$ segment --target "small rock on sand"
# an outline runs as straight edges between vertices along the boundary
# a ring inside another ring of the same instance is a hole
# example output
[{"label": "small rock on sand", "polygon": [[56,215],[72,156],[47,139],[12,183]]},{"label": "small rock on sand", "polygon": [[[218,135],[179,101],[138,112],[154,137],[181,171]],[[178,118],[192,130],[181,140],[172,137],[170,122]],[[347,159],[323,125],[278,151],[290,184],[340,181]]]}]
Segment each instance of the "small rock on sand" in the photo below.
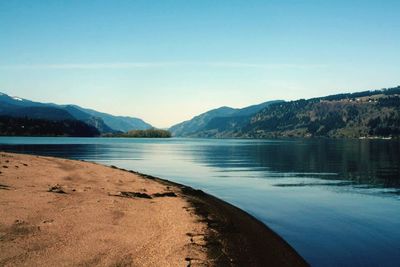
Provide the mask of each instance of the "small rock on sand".
[{"label": "small rock on sand", "polygon": [[51,186],[48,190],[48,192],[50,192],[62,194],[66,194],[66,193],[62,188],[61,186],[57,184],[58,185]]}]

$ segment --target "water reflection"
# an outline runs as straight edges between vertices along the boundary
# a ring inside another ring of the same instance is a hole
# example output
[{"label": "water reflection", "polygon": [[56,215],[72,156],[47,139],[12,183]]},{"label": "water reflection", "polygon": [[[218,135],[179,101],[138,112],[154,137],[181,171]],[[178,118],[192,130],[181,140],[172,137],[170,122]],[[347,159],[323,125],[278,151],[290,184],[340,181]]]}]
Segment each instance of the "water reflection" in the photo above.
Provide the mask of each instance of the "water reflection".
[{"label": "water reflection", "polygon": [[293,140],[270,142],[243,143],[239,146],[225,146],[211,145],[203,146],[201,151],[192,154],[197,162],[218,168],[225,172],[232,170],[237,171],[265,171],[270,179],[275,172],[278,177],[286,176],[305,177],[313,177],[326,180],[335,179],[348,180],[348,183],[339,183],[343,185],[354,184],[365,184],[376,187],[400,188],[400,142],[381,140],[336,140],[319,139],[315,140]]}]

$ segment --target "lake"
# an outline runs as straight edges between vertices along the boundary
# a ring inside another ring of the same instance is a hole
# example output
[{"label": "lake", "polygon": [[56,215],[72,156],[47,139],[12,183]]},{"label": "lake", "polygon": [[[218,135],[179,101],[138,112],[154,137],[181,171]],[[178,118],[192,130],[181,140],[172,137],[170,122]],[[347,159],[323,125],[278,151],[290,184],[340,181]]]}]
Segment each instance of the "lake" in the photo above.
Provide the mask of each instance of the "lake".
[{"label": "lake", "polygon": [[312,266],[399,266],[400,260],[400,142],[392,140],[340,140],[316,139],[236,140],[196,139],[173,138],[169,139],[80,138],[50,138],[0,137],[0,150],[87,160],[138,171],[192,186],[212,194],[245,210],[263,222],[279,234],[299,252]]}]

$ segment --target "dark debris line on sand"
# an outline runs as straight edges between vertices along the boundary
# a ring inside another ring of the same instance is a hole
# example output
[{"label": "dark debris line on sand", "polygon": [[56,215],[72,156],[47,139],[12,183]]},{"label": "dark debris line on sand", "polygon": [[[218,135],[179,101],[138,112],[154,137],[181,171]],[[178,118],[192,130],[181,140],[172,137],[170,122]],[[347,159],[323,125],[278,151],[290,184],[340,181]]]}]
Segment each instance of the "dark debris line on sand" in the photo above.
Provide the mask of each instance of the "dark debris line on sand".
[{"label": "dark debris line on sand", "polygon": [[135,192],[120,192],[114,195],[115,196],[130,198],[140,198],[151,199],[153,198],[149,195],[145,193]]},{"label": "dark debris line on sand", "polygon": [[150,199],[160,197],[177,197],[177,195],[173,192],[156,193],[151,195],[150,195],[146,193],[138,192],[133,192],[123,191],[118,193],[111,196],[114,196],[130,198],[141,198]]},{"label": "dark debris line on sand", "polygon": [[10,190],[10,186],[2,184],[0,184],[0,189],[5,190]]},{"label": "dark debris line on sand", "polygon": [[163,193],[156,193],[151,196],[155,197],[177,197],[177,195],[173,192],[165,192]]}]

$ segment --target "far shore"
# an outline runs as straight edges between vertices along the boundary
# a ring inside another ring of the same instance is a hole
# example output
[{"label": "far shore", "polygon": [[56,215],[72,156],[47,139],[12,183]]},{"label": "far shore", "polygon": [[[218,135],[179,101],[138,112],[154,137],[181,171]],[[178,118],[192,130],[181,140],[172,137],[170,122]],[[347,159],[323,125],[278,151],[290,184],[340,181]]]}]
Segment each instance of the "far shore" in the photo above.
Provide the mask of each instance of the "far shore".
[{"label": "far shore", "polygon": [[309,266],[302,257],[286,242],[269,228],[245,212],[217,198],[196,189],[162,179],[112,166],[108,167],[95,163],[64,159],[0,152],[0,266],[192,266]]}]

